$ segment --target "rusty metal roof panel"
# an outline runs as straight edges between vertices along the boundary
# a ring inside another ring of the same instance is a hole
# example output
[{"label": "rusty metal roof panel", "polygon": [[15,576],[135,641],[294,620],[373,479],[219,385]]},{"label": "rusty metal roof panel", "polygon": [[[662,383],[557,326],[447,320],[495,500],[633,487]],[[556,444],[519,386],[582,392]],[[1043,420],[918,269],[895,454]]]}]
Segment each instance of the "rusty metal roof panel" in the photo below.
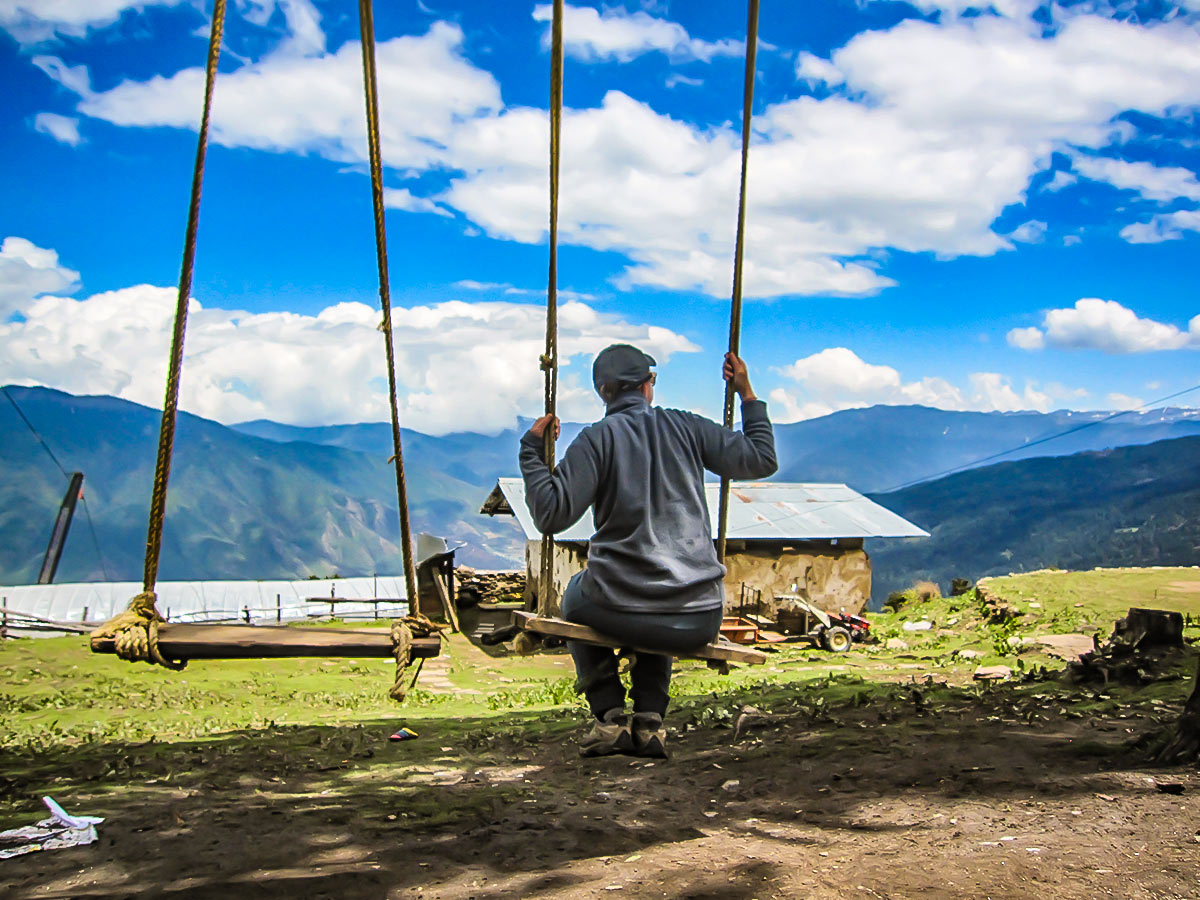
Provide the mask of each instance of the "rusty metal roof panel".
[{"label": "rusty metal roof panel", "polygon": [[[732,540],[793,540],[847,538],[928,537],[927,532],[843,484],[733,482],[730,493],[728,538]],[[497,487],[507,501],[528,539],[540,537],[526,505],[523,480],[519,478],[500,478]],[[594,531],[590,512],[570,528],[555,536],[561,541],[587,541]],[[710,519],[715,534],[718,514],[719,484],[707,482],[706,489]]]}]

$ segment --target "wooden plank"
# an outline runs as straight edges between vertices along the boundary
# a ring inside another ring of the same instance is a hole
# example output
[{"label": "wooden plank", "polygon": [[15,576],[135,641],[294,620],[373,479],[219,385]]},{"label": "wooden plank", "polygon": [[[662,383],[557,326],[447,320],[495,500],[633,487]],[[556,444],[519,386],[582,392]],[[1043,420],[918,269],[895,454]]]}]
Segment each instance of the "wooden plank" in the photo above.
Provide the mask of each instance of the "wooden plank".
[{"label": "wooden plank", "polygon": [[[390,631],[384,629],[364,630],[323,629],[264,626],[188,624],[164,624],[159,626],[159,647],[166,658],[191,660],[311,657],[385,658],[393,656]],[[413,658],[436,657],[440,651],[440,637],[414,638],[412,653]],[[99,653],[115,653],[114,643],[111,638],[92,638],[91,651]]]},{"label": "wooden plank", "polygon": [[[615,640],[590,627],[550,617],[541,617],[529,612],[513,610],[514,624],[526,631],[592,644],[653,654],[663,654],[664,651],[630,645]],[[692,658],[726,662],[737,662],[751,664],[761,664],[767,662],[767,654],[761,651],[738,646],[719,638],[717,642],[690,653],[665,654],[683,658]]]},{"label": "wooden plank", "polygon": [[434,587],[453,632],[457,633],[461,631],[453,601],[450,597],[445,577],[440,572],[432,571],[431,576]]}]

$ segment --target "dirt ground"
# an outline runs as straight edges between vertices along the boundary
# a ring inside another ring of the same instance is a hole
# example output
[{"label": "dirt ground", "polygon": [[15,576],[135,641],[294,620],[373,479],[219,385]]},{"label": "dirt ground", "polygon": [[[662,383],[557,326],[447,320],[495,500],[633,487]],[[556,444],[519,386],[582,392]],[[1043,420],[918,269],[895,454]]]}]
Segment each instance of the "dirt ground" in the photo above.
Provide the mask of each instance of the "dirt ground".
[{"label": "dirt ground", "polygon": [[[467,723],[454,748],[440,746],[436,727],[409,743],[387,744],[388,722],[373,722],[360,729],[309,728],[313,759],[279,758],[268,732],[194,744],[195,769],[181,773],[178,754],[163,759],[139,745],[111,764],[125,786],[73,811],[107,813],[97,845],[0,861],[0,893],[13,898],[221,897],[404,898],[479,900],[514,897],[755,898],[1200,898],[1200,771],[1149,767],[1136,738],[1152,729],[1154,716],[1131,711],[1085,716],[1016,701],[1000,687],[981,697],[962,692],[930,706],[916,690],[910,701],[745,716],[738,729],[700,726],[672,737],[670,761],[578,758],[576,715],[531,739],[519,728]],[[1183,794],[1162,793],[1157,783],[1182,783]],[[82,750],[77,766],[96,765]]]}]

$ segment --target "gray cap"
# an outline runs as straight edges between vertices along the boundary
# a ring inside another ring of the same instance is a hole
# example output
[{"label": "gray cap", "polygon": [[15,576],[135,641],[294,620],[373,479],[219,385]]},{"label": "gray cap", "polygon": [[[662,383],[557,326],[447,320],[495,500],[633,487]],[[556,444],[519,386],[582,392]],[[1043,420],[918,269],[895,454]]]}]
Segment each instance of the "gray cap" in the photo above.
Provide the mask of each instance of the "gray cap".
[{"label": "gray cap", "polygon": [[614,344],[601,351],[597,356],[593,365],[593,380],[595,388],[599,390],[603,385],[616,383],[626,385],[636,385],[644,382],[651,376],[650,367],[658,365],[652,357],[629,344]]}]

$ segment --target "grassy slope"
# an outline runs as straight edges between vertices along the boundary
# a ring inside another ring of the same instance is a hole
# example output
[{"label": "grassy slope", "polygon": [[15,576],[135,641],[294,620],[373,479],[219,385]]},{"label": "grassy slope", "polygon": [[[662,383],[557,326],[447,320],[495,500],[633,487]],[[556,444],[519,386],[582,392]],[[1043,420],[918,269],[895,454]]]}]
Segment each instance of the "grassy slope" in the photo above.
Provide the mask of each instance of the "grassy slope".
[{"label": "grassy slope", "polygon": [[[427,766],[436,761],[472,759],[498,745],[570,739],[583,712],[571,689],[573,672],[566,654],[491,658],[457,637],[448,641],[448,657],[437,664],[456,692],[437,693],[419,686],[401,708],[386,699],[392,666],[380,660],[286,660],[195,663],[180,674],[88,654],[81,638],[10,641],[0,647],[0,828],[29,815],[42,792],[61,799],[102,795],[134,779],[153,777],[167,785],[199,779],[218,754],[251,755],[268,771],[346,769],[366,773],[388,763],[375,759],[384,734],[403,722],[423,735],[387,773],[394,778],[396,765]],[[931,704],[952,688],[959,703],[978,695],[969,678],[977,665],[1001,662],[1025,671],[1064,665],[1041,652],[1033,639],[1041,634],[1111,630],[1112,621],[1134,605],[1180,609],[1194,614],[1188,635],[1200,639],[1197,594],[1178,590],[1180,581],[1200,586],[1200,571],[1193,569],[1033,574],[993,580],[991,586],[1025,612],[1014,629],[998,630],[983,623],[973,597],[939,599],[872,619],[880,638],[901,637],[909,646],[890,650],[873,644],[836,656],[795,644],[783,645],[766,666],[738,669],[723,677],[695,662],[681,662],[673,686],[673,723],[686,729],[730,726],[745,702],[764,710],[804,708],[815,712],[870,702],[910,702],[912,690],[928,691]],[[1010,688],[1037,703],[1054,702],[1079,713],[1127,702],[1164,709],[1183,700],[1180,683],[1195,666],[1184,658],[1175,678],[1134,691],[1113,686],[1104,693],[1044,679]],[[905,632],[904,622],[926,619],[936,624],[929,632]],[[1019,650],[1008,643],[1013,636],[1028,639]],[[981,658],[964,659],[962,650],[978,651]]]},{"label": "grassy slope", "polygon": [[872,541],[867,548],[874,562],[876,601],[918,579],[931,579],[946,588],[951,577],[970,578],[1051,567],[1085,569],[1100,566],[1188,565],[1200,561],[1200,521],[1195,512],[1200,501],[1200,438],[1181,439],[1062,458],[1046,458],[994,465],[874,498],[930,531],[932,538],[906,541]]}]

